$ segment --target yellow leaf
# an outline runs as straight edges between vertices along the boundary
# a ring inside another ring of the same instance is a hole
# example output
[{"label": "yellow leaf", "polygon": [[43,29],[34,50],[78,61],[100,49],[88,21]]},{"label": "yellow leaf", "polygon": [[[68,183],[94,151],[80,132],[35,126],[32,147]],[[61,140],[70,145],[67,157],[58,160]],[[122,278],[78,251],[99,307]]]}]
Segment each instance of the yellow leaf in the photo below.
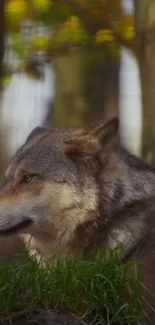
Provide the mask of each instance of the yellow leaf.
[{"label": "yellow leaf", "polygon": [[113,39],[115,39],[113,34],[111,30],[105,29],[101,30],[100,30],[96,33],[96,37],[95,39],[98,44],[106,42],[111,42],[115,40]]},{"label": "yellow leaf", "polygon": [[134,18],[132,15],[123,15],[122,18],[119,28],[119,31],[122,36],[128,40],[132,40],[135,36]]},{"label": "yellow leaf", "polygon": [[64,24],[64,28],[68,29],[68,31],[70,30],[74,30],[74,31],[79,29],[81,24],[80,25],[80,21],[79,18],[75,16],[71,16]]},{"label": "yellow leaf", "polygon": [[39,36],[32,40],[32,43],[31,43],[33,47],[37,50],[46,50],[48,47],[49,43],[48,39],[42,36]]},{"label": "yellow leaf", "polygon": [[129,40],[132,40],[135,36],[135,29],[132,25],[131,27],[127,27],[124,31],[124,33],[123,33],[125,38]]},{"label": "yellow leaf", "polygon": [[9,19],[13,19],[13,20],[17,19],[21,19],[20,20],[25,17],[26,17],[28,10],[28,8],[27,1],[23,0],[11,0],[7,2],[5,8],[6,15],[7,15]]}]

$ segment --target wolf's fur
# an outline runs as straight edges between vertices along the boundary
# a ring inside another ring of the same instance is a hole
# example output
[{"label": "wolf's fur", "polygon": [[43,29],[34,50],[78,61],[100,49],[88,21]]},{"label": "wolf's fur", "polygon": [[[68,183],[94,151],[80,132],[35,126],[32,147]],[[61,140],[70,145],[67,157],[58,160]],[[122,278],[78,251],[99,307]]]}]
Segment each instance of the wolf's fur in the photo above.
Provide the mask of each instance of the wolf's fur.
[{"label": "wolf's fur", "polygon": [[155,170],[139,159],[131,155],[117,143],[116,137],[118,126],[118,118],[114,118],[104,123],[99,123],[83,129],[61,129],[55,128],[50,130],[43,128],[37,128],[32,132],[23,146],[16,154],[6,172],[6,184],[0,192],[0,235],[6,235],[19,232],[30,246],[31,253],[37,253],[46,259],[58,252],[70,255],[74,254],[78,248],[85,248],[86,253],[95,248],[105,248],[114,249],[118,244],[122,244],[123,252],[121,257],[124,262],[134,254],[144,263],[144,267],[150,288],[155,290],[155,277],[154,273],[155,267]]}]

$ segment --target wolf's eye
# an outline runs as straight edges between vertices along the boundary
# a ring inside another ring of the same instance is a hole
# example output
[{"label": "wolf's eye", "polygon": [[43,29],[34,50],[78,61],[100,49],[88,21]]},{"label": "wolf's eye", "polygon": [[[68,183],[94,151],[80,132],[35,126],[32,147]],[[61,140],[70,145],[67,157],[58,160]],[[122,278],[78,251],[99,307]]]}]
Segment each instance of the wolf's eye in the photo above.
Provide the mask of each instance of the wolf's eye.
[{"label": "wolf's eye", "polygon": [[31,175],[25,175],[27,174],[23,175],[22,182],[24,183],[28,183],[26,184],[30,183],[33,178],[33,176]]}]

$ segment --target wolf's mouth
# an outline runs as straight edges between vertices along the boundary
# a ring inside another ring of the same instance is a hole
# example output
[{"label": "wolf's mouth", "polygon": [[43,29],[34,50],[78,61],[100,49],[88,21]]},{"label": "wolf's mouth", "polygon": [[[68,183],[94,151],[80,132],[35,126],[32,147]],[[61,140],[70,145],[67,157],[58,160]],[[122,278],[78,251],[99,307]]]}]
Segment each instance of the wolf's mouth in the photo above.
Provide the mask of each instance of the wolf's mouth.
[{"label": "wolf's mouth", "polygon": [[23,222],[16,224],[18,225],[15,225],[10,228],[2,230],[0,230],[0,236],[12,235],[17,233],[26,228],[32,224],[32,220],[30,219],[29,219],[22,221]]}]

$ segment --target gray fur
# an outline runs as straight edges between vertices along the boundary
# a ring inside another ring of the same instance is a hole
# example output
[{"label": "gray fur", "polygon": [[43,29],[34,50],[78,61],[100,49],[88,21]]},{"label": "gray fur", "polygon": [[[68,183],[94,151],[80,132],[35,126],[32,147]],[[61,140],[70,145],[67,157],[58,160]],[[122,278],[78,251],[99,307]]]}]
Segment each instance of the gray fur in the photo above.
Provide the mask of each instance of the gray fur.
[{"label": "gray fur", "polygon": [[[125,262],[134,254],[143,266],[147,284],[155,292],[155,277],[154,273],[155,267],[155,170],[140,159],[133,156],[120,146],[116,137],[118,125],[118,120],[114,118],[107,122],[98,124],[82,129],[59,129],[55,128],[51,130],[41,129],[30,136],[26,142],[13,159],[6,174],[6,183],[0,194],[0,235],[8,233],[8,228],[29,218],[32,224],[20,230],[25,242],[30,243],[31,254],[36,253],[45,258],[50,258],[57,252],[70,255],[74,254],[78,248],[85,248],[86,254],[95,248],[105,248],[112,249],[121,243],[122,251],[120,258]],[[28,185],[22,180],[25,173],[34,177]]]}]

